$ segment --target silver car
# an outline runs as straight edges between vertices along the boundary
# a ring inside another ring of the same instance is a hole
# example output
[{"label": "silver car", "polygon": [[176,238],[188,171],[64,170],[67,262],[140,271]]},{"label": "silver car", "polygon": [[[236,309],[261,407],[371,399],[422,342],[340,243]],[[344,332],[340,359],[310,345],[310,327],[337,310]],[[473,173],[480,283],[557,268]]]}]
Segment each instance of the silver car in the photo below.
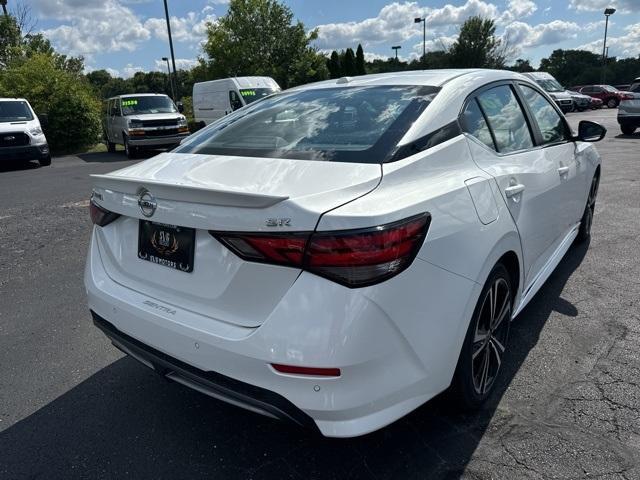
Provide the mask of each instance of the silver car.
[{"label": "silver car", "polygon": [[629,88],[629,91],[624,94],[620,102],[618,109],[618,114],[617,119],[623,133],[627,135],[632,135],[639,126],[640,128],[640,78],[636,78]]},{"label": "silver car", "polygon": [[182,140],[190,134],[186,118],[175,104],[168,96],[159,94],[133,94],[119,96],[111,98],[105,102],[103,126],[105,142],[110,153],[115,152],[116,144],[124,145],[126,155],[130,158],[135,158],[140,151],[146,149],[169,149],[179,145]]}]

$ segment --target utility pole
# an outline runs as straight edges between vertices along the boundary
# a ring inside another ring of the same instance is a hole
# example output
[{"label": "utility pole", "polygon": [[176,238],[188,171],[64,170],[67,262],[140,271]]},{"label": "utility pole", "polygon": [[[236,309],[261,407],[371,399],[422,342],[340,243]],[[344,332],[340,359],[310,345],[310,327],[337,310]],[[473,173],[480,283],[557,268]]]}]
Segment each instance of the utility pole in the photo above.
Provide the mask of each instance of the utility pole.
[{"label": "utility pole", "polygon": [[414,19],[414,23],[422,23],[423,25],[423,51],[422,60],[423,68],[425,67],[426,59],[426,17],[417,17]]},{"label": "utility pole", "polygon": [[606,18],[605,27],[605,32],[604,37],[602,59],[602,64],[601,83],[605,85],[606,75],[606,69],[607,47],[606,45],[607,39],[608,23],[609,17],[616,12],[616,8],[608,8],[604,10],[604,14]]},{"label": "utility pole", "polygon": [[172,79],[171,71],[169,63],[169,59],[166,57],[162,57],[162,60],[166,62],[170,87],[170,89],[172,93],[172,100],[173,98],[174,102],[177,101],[175,91],[174,85]]},{"label": "utility pole", "polygon": [[[175,59],[174,50],[171,31],[170,22],[170,18],[168,9],[167,0],[164,0],[164,4],[168,35],[170,48],[171,57],[173,69],[172,91],[176,92],[175,91],[175,82],[177,82],[177,75]],[[175,98],[173,99],[176,101],[179,99]]]},{"label": "utility pole", "polygon": [[7,0],[0,0],[0,5],[2,5],[3,11],[5,16],[8,16],[8,11],[6,6],[7,4]]}]

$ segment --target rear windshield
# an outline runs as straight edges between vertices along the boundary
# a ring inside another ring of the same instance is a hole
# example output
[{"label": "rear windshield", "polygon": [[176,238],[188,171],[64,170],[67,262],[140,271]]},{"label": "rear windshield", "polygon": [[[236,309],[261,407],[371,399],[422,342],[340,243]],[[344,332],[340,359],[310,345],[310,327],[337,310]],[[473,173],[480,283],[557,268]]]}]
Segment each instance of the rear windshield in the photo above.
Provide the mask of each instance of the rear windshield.
[{"label": "rear windshield", "polygon": [[272,88],[249,88],[247,89],[240,89],[239,91],[246,104],[248,104],[272,94],[276,92],[276,90]]},{"label": "rear windshield", "polygon": [[177,110],[172,100],[165,96],[142,96],[140,97],[130,97],[122,98],[121,102],[123,115],[153,114],[160,113],[175,113]]},{"label": "rear windshield", "polygon": [[629,91],[637,93],[640,93],[640,82],[636,82],[632,83],[630,87],[629,86]]},{"label": "rear windshield", "polygon": [[344,162],[373,163],[382,163],[392,155],[400,139],[433,99],[439,89],[434,87],[406,86],[382,86],[370,87],[348,87],[306,90],[276,95],[253,104],[211,125],[189,139],[173,152],[190,153],[321,160]]},{"label": "rear windshield", "polygon": [[0,104],[0,123],[5,122],[16,122],[33,120],[33,116],[28,105],[25,101],[2,101]]}]

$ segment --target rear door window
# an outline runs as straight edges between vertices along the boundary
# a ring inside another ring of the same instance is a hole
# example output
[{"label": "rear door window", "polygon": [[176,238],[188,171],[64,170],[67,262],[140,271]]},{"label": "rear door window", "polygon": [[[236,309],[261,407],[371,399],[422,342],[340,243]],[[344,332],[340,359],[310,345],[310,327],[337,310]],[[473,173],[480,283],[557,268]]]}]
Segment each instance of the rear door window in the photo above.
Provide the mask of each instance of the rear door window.
[{"label": "rear door window", "polygon": [[483,143],[488,147],[495,150],[495,145],[490,130],[482,112],[477,102],[477,99],[473,99],[467,106],[462,117],[462,124],[463,130],[471,135]]},{"label": "rear door window", "polygon": [[484,113],[495,139],[498,151],[502,153],[508,153],[532,148],[534,145],[531,133],[524,114],[512,89],[507,85],[501,85],[480,93],[477,98],[478,102]]},{"label": "rear door window", "polygon": [[532,113],[539,128],[542,138],[542,144],[562,142],[567,139],[567,135],[566,126],[561,116],[551,104],[540,93],[525,85],[520,85],[524,98]]}]

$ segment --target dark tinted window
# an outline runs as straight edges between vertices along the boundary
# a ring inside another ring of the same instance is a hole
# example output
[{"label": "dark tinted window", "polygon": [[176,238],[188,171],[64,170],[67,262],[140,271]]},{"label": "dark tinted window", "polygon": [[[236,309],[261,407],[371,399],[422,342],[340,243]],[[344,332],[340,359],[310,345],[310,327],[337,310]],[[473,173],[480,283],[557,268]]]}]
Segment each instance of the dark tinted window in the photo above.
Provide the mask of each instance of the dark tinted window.
[{"label": "dark tinted window", "polygon": [[276,95],[251,104],[196,134],[173,152],[281,158],[308,159],[368,163],[379,163],[388,159],[400,139],[431,101],[438,91],[435,87],[394,86],[376,87],[359,87],[350,87],[304,90]]},{"label": "dark tinted window", "polygon": [[585,93],[593,93],[593,87],[583,87],[580,91],[580,92]]},{"label": "dark tinted window", "polygon": [[533,148],[533,141],[525,117],[513,91],[509,86],[504,85],[485,91],[478,95],[478,101],[484,112],[495,138],[498,151],[504,153]]},{"label": "dark tinted window", "polygon": [[33,116],[29,107],[25,101],[2,101],[0,104],[0,122],[8,122],[29,121],[33,119]]},{"label": "dark tinted window", "polygon": [[640,93],[640,82],[634,82],[630,85],[629,90],[630,91],[636,93]]},{"label": "dark tinted window", "polygon": [[156,96],[125,97],[121,99],[122,112],[124,116],[143,114],[170,113],[177,113],[177,109],[172,101],[169,97],[162,95]]},{"label": "dark tinted window", "polygon": [[525,99],[538,125],[542,135],[543,143],[552,143],[566,140],[566,128],[563,120],[554,107],[539,93],[527,86],[521,84],[521,88]]},{"label": "dark tinted window", "polygon": [[475,99],[468,104],[463,114],[462,121],[464,131],[470,134],[492,149],[495,149],[489,128],[481,111]]}]

